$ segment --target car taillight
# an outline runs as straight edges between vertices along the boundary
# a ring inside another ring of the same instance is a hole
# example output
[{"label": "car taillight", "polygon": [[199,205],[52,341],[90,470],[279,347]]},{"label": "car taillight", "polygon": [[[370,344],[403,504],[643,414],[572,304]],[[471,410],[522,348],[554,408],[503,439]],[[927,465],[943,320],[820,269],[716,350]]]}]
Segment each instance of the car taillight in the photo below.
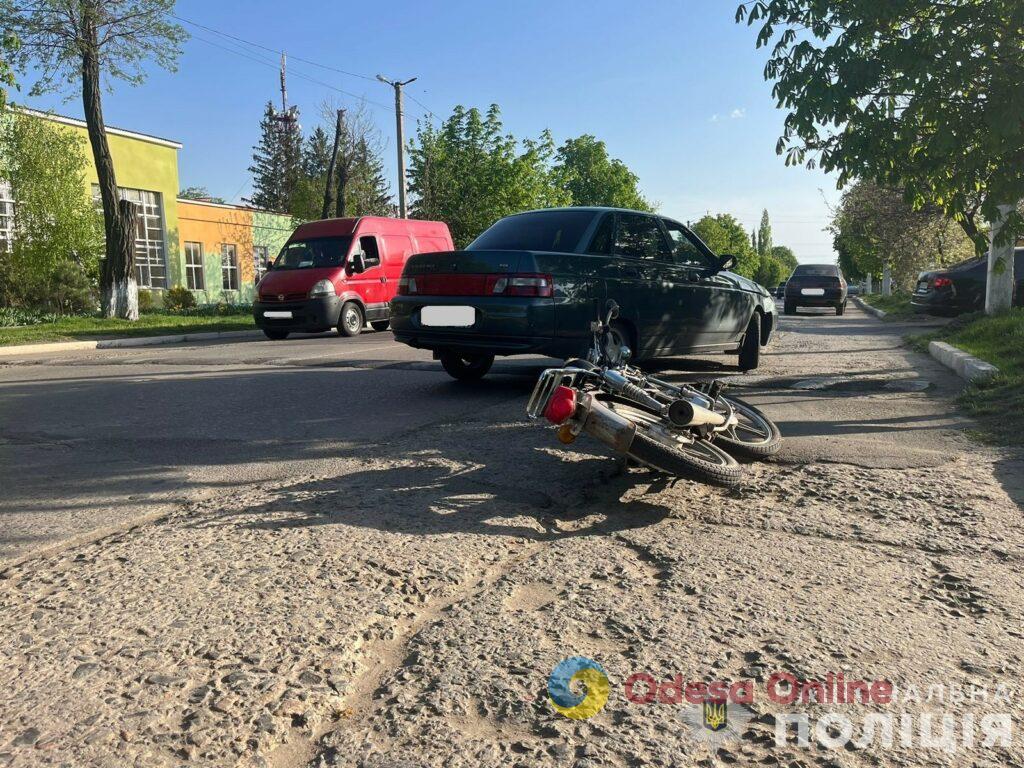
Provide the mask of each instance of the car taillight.
[{"label": "car taillight", "polygon": [[544,411],[545,418],[554,424],[562,424],[574,415],[576,408],[576,393],[574,389],[564,386],[558,386],[552,394]]},{"label": "car taillight", "polygon": [[488,295],[497,295],[531,297],[553,297],[553,279],[552,275],[534,274],[517,274],[515,275],[496,275],[488,277],[486,283],[486,291]]},{"label": "car taillight", "polygon": [[934,277],[933,287],[937,288],[952,287],[952,280],[947,277]]},{"label": "car taillight", "polygon": [[409,277],[402,277],[399,279],[397,293],[400,295],[413,295],[417,293],[417,286],[415,278]]}]

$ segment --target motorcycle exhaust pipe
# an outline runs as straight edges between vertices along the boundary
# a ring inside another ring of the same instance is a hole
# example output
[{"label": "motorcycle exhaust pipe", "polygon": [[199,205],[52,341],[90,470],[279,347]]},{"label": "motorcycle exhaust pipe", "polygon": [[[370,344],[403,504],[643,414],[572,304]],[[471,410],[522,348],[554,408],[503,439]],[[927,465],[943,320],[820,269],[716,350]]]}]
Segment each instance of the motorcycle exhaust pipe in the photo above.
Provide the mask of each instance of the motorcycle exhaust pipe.
[{"label": "motorcycle exhaust pipe", "polygon": [[632,444],[636,431],[636,426],[633,422],[614,412],[587,393],[582,403],[586,413],[582,426],[584,431],[619,452],[624,454],[628,452]]},{"label": "motorcycle exhaust pipe", "polygon": [[703,426],[723,426],[726,422],[726,416],[685,400],[676,400],[671,403],[668,410],[668,416],[671,423],[678,428],[685,428]]}]

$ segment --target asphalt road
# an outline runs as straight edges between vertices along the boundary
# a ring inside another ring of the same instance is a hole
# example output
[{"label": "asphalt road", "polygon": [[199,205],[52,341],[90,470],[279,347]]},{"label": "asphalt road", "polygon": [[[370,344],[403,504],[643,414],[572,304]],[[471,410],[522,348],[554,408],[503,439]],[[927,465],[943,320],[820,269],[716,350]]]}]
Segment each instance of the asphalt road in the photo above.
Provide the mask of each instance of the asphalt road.
[{"label": "asphalt road", "polygon": [[[845,317],[813,312],[785,319],[758,372],[740,376],[725,356],[658,362],[664,378],[726,377],[733,392],[764,408],[781,427],[786,446],[774,461],[747,465],[744,486],[728,491],[632,469],[615,476],[608,452],[585,438],[566,448],[522,411],[543,359],[507,361],[476,386],[453,383],[428,356],[393,343],[388,334],[106,351],[7,361],[0,368],[0,670],[0,765],[304,766],[714,766],[1022,765],[1020,733],[1011,742],[985,745],[981,735],[946,752],[902,743],[823,748],[776,740],[781,715],[844,715],[860,725],[867,714],[942,712],[1023,719],[1017,672],[1024,663],[1024,525],[1024,463],[1018,455],[972,441],[953,401],[962,383],[930,359],[901,346],[909,326],[881,323],[852,308]],[[765,698],[766,680],[779,671],[810,681],[837,674],[924,692],[930,686],[1009,686],[1009,698],[922,702],[905,695],[893,706],[779,705]],[[712,743],[688,706],[631,703],[623,685],[636,672],[667,679],[749,681],[757,693],[734,733]],[[612,684],[606,706],[590,720],[572,720],[555,712],[547,697],[547,677],[559,661],[576,655],[599,661]]]}]

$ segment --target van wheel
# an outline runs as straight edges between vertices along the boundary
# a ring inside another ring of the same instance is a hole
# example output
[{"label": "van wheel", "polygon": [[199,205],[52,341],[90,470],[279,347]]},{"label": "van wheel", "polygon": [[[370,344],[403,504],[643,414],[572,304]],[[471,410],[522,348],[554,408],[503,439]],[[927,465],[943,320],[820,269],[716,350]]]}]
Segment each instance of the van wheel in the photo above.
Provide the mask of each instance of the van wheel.
[{"label": "van wheel", "polygon": [[460,354],[449,351],[439,353],[440,362],[448,374],[460,381],[475,381],[481,379],[490,369],[494,361],[494,355],[476,354]]},{"label": "van wheel", "polygon": [[373,330],[377,332],[382,332],[388,330],[390,323],[389,319],[382,321],[375,321],[370,324]]},{"label": "van wheel", "polygon": [[749,323],[740,348],[738,366],[743,371],[755,370],[759,364],[761,333],[761,324],[759,314],[755,312]]},{"label": "van wheel", "polygon": [[339,333],[344,336],[351,337],[359,335],[363,328],[364,324],[364,320],[362,312],[358,305],[353,302],[346,302],[341,309],[338,327]]},{"label": "van wheel", "polygon": [[289,331],[278,329],[263,328],[263,332],[266,337],[271,340],[285,340],[289,335]]}]

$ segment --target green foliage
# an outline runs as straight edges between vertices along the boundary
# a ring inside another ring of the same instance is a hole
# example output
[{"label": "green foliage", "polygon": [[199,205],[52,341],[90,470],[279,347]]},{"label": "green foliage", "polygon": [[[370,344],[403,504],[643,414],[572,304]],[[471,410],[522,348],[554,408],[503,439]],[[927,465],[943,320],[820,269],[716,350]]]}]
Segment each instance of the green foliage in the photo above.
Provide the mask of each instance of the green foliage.
[{"label": "green foliage", "polygon": [[21,44],[12,54],[12,62],[18,71],[30,70],[39,77],[30,91],[34,95],[81,86],[83,45],[88,45],[88,31],[95,26],[100,65],[105,76],[137,86],[146,79],[145,63],[152,61],[170,71],[175,71],[182,44],[188,37],[183,28],[171,20],[176,0],[81,0],[71,3],[61,0],[0,0],[0,17],[4,34],[16,35]]},{"label": "green foliage", "polygon": [[253,149],[252,164],[248,170],[253,176],[253,193],[247,202],[260,209],[294,214],[302,178],[302,150],[303,142],[296,114],[294,119],[278,120],[272,102],[267,102],[260,125],[260,140]]},{"label": "green foliage", "polygon": [[5,328],[0,320],[0,345],[108,338],[152,336],[187,333],[208,332],[255,329],[251,309],[248,313],[226,316],[189,316],[159,312],[144,314],[136,321],[88,316],[63,317],[25,327]]},{"label": "green foliage", "polygon": [[0,177],[9,181],[16,204],[14,208],[14,238],[10,252],[0,252],[0,303],[14,306],[43,308],[60,313],[93,308],[99,259],[104,248],[101,219],[86,191],[85,173],[87,165],[84,138],[50,121],[12,111],[0,123]]},{"label": "green foliage", "polygon": [[774,289],[777,285],[787,278],[791,271],[777,259],[773,256],[769,254],[764,256],[759,257],[758,266],[753,279],[760,284],[770,289]]},{"label": "green foliage", "polygon": [[13,328],[23,326],[32,326],[55,322],[60,319],[59,315],[36,310],[14,307],[0,306],[0,328]]},{"label": "green foliage", "polygon": [[952,264],[971,258],[974,254],[974,245],[961,229],[934,208],[913,209],[898,192],[866,182],[858,182],[845,191],[830,228],[841,268],[848,277],[859,278],[869,274],[879,278],[886,263],[890,264],[896,285],[910,286],[920,271],[928,267]]},{"label": "green foliage", "polygon": [[189,309],[195,306],[196,302],[195,298],[192,292],[183,286],[175,286],[166,291],[164,295],[164,308],[170,312],[176,312]]},{"label": "green foliage", "polygon": [[[788,112],[777,148],[789,164],[808,163],[838,174],[841,186],[860,178],[900,191],[915,209],[931,205],[958,221],[977,244],[984,244],[976,219],[979,213],[991,222],[997,216],[997,205],[1024,200],[1024,87],[1024,5],[1018,0],[927,0],[822,2],[818,0],[756,0],[739,5],[736,19],[761,26],[756,45],[772,48],[764,73],[780,106]],[[1024,232],[1024,217],[1013,215],[1006,237]]]},{"label": "green foliage", "polygon": [[570,204],[571,196],[554,182],[552,160],[555,152],[552,137],[546,131],[539,139],[519,141],[505,132],[497,105],[492,105],[485,115],[475,108],[467,110],[459,105],[439,129],[428,123],[421,123],[410,148],[409,187],[414,196],[412,212],[416,218],[447,221],[457,247],[463,247],[499,218],[519,211]]},{"label": "green foliage", "polygon": [[774,246],[769,250],[772,256],[783,265],[785,276],[788,276],[798,266],[798,261],[792,249],[786,246]]},{"label": "green foliage", "polygon": [[554,182],[568,193],[573,206],[606,206],[653,212],[654,206],[641,195],[637,187],[639,178],[621,161],[609,157],[605,143],[586,133],[578,138],[568,140],[558,149],[554,171]]},{"label": "green foliage", "polygon": [[138,292],[138,306],[140,313],[151,312],[156,308],[156,303],[152,291],[141,289]]},{"label": "green foliage", "polygon": [[756,238],[756,248],[758,255],[762,260],[767,257],[771,256],[773,246],[772,237],[772,230],[767,209],[763,210],[759,227]]},{"label": "green foliage", "polygon": [[760,261],[743,226],[731,214],[719,214],[714,216],[706,215],[690,228],[718,255],[730,254],[736,257],[736,266],[732,269],[737,273],[753,279],[758,269]]},{"label": "green foliage", "polygon": [[178,194],[179,199],[184,199],[202,201],[214,203],[225,204],[226,200],[223,198],[211,195],[205,186],[191,186],[181,190]]},{"label": "green foliage", "polygon": [[[16,83],[13,70],[8,59],[19,49],[19,42],[17,36],[13,33],[0,30],[0,112],[7,106],[7,88],[16,87]],[[3,6],[0,2],[0,10],[3,10]]]}]

